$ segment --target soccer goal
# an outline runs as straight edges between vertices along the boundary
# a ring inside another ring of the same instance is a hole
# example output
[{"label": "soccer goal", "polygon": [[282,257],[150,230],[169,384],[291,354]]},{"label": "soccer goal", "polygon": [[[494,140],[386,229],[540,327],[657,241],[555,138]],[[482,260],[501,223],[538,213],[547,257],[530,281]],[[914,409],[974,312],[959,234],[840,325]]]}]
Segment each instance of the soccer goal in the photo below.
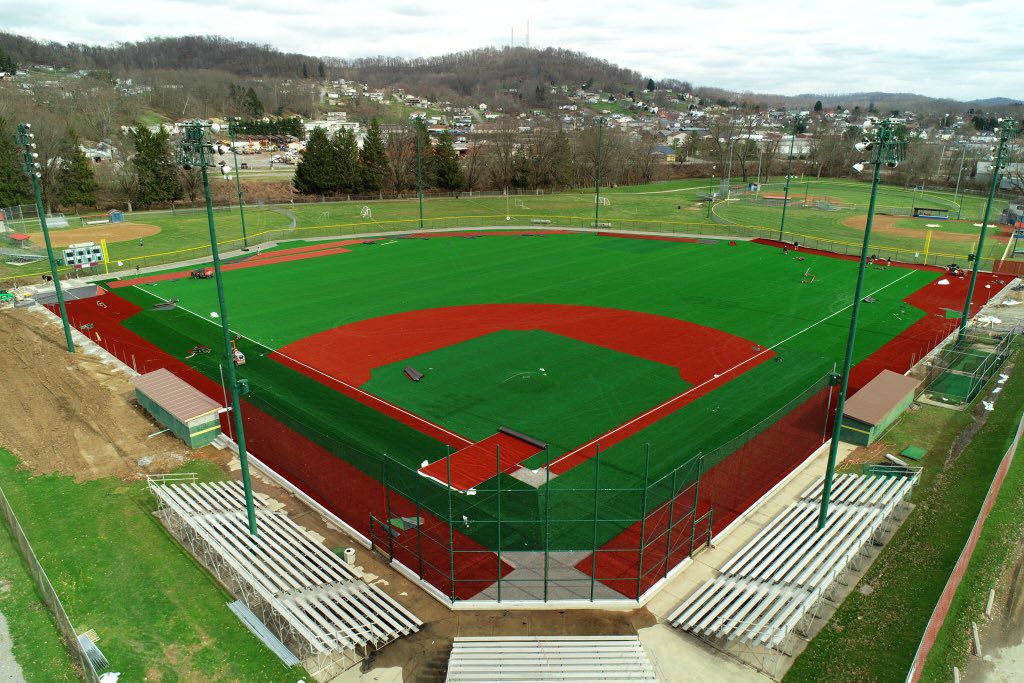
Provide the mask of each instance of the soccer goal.
[{"label": "soccer goal", "polygon": [[595,197],[595,202],[598,203],[603,206],[610,206],[610,202],[608,198],[603,196],[601,197]]},{"label": "soccer goal", "polygon": [[523,199],[516,199],[515,202],[515,207],[517,208],[526,209],[528,208],[525,204]]},{"label": "soccer goal", "polygon": [[372,218],[372,209],[368,206],[363,206],[361,210],[361,218],[367,219]]}]

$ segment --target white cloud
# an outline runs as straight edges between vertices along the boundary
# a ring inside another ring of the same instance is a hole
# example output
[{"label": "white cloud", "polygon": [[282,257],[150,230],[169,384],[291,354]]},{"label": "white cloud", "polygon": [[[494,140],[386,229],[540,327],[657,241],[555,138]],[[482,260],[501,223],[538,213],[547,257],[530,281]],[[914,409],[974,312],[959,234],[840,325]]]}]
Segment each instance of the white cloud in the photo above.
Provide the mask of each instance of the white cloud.
[{"label": "white cloud", "polygon": [[148,0],[92,2],[49,0],[0,6],[0,27],[37,38],[102,44],[138,40],[158,35],[215,34],[239,40],[270,44],[282,50],[348,58],[378,55],[416,57],[509,43],[513,24],[517,45],[525,43],[526,21],[531,22],[531,45],[576,49],[658,78],[670,77],[728,89],[793,94],[808,92],[828,93],[884,90],[968,99],[999,96],[1023,98],[1024,51],[1006,32],[1019,13],[1017,0],[926,0],[904,3],[887,0],[862,0],[855,4],[800,0],[719,0],[712,3],[681,0],[562,2],[531,0],[498,3],[489,1],[436,4],[413,0],[370,2],[311,0]]}]

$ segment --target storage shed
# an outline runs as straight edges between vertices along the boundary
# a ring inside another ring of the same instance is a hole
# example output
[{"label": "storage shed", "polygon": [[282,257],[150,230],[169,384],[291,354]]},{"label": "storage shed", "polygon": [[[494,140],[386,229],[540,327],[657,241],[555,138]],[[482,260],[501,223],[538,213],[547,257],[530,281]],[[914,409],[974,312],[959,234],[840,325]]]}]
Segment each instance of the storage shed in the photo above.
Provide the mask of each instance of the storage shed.
[{"label": "storage shed", "polygon": [[917,380],[888,370],[884,370],[849,399],[845,404],[842,421],[841,440],[854,444],[865,446],[870,445],[914,400],[916,391],[921,383]]},{"label": "storage shed", "polygon": [[192,448],[199,448],[212,442],[221,432],[219,414],[224,409],[221,405],[165,369],[160,369],[133,378],[137,400],[156,420]]}]

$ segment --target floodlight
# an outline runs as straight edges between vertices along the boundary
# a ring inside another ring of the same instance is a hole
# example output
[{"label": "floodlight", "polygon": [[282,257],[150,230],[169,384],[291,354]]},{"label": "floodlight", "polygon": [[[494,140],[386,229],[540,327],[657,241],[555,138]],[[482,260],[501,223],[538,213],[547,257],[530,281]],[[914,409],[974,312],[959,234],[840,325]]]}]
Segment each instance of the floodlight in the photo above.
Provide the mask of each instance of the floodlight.
[{"label": "floodlight", "polygon": [[38,158],[38,156],[39,156],[37,152],[32,152],[31,156],[33,157],[31,158]]},{"label": "floodlight", "polygon": [[889,168],[896,168],[898,165],[898,161],[893,160],[886,163]]},{"label": "floodlight", "polygon": [[25,123],[24,125],[26,129],[30,129],[31,128],[31,124],[29,123]]},{"label": "floodlight", "polygon": [[214,123],[210,126],[211,131],[215,133],[219,133],[221,129],[221,128],[220,124]]},{"label": "floodlight", "polygon": [[872,149],[874,142],[866,141],[864,142],[859,142],[854,145],[855,150],[859,152],[863,152]]},{"label": "floodlight", "polygon": [[859,162],[855,163],[852,167],[855,171],[859,173],[863,171],[865,167],[864,163]]}]

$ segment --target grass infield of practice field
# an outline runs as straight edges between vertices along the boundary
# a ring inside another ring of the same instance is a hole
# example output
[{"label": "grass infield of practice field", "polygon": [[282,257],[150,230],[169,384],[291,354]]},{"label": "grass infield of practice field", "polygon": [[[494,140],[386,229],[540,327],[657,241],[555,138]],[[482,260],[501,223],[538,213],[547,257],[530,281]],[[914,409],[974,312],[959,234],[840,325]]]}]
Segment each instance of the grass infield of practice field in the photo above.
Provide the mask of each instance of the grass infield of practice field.
[{"label": "grass infield of practice field", "polygon": [[[551,235],[543,237],[436,238],[353,245],[348,253],[227,272],[224,280],[231,307],[231,326],[249,360],[239,373],[251,381],[249,400],[376,479],[381,473],[376,454],[385,453],[414,472],[423,460],[436,461],[446,453],[444,444],[334,389],[329,378],[316,381],[269,357],[271,352],[325,330],[377,317],[447,306],[529,303],[587,306],[634,311],[705,325],[749,341],[751,359],[768,349],[779,358],[747,368],[732,380],[602,452],[602,485],[622,492],[604,502],[623,520],[639,519],[643,451],[651,446],[650,482],[667,474],[702,451],[709,452],[772,413],[823,377],[841,356],[849,323],[849,294],[857,264],[827,257],[795,255],[757,244],[644,242],[642,247],[619,247],[633,241],[589,235]],[[196,343],[218,348],[220,330],[208,314],[217,308],[213,282],[183,279],[114,290],[144,309],[123,325],[180,359]],[[862,309],[856,360],[864,358],[921,318],[922,312],[902,300],[939,277],[933,272],[893,268],[867,270],[865,290],[878,300]],[[547,485],[567,520],[549,540],[554,548],[579,549],[591,546],[593,512],[584,510],[587,497],[575,492],[593,488],[593,468],[576,466]],[[563,386],[553,374],[550,387],[583,403],[603,400],[593,386],[629,380],[608,363],[589,368],[574,367]],[[485,399],[526,416],[535,400],[492,382],[462,384],[453,377],[447,384],[449,401],[458,393],[466,405]],[[516,494],[503,503],[505,515],[536,521],[541,513],[543,495],[506,475],[501,475],[503,490]],[[394,401],[416,406],[419,387],[398,376],[400,364],[391,368],[385,390]],[[493,518],[491,497],[458,498],[458,511],[476,519]],[[706,360],[706,381],[727,369],[716,362],[715,348],[694,348],[688,352]],[[206,376],[220,380],[216,353],[187,361]],[[502,371],[536,372],[541,357],[526,355],[503,366]],[[572,439],[601,435],[602,419],[572,427]],[[433,416],[451,430],[471,417],[464,411],[447,416],[437,407]],[[485,524],[465,532],[488,546],[494,541]],[[433,486],[425,494],[445,514],[442,486]],[[623,530],[624,524],[605,524],[598,540],[602,543]],[[177,311],[153,311],[155,302],[177,297]],[[413,476],[408,485],[422,492],[422,478]],[[343,356],[345,349],[325,349],[326,356]],[[523,543],[534,546],[541,541],[524,534]],[[496,415],[472,416],[482,424]],[[643,385],[658,396],[657,382]],[[553,456],[573,444],[555,446]],[[802,285],[809,270],[815,282]]]}]

